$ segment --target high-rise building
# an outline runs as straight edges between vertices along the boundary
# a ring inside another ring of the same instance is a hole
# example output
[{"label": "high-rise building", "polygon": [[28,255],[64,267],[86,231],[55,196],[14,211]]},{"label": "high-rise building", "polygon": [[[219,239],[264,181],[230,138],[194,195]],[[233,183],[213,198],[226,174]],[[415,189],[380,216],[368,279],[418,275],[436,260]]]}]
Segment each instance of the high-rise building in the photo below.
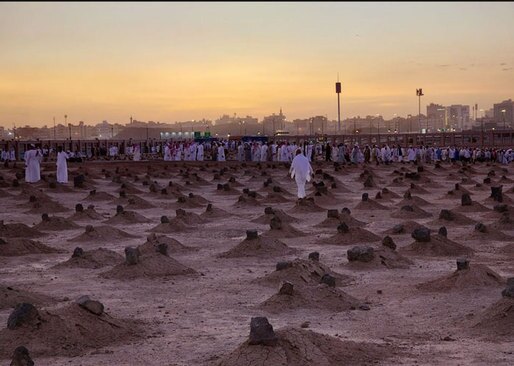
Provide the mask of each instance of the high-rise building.
[{"label": "high-rise building", "polygon": [[514,107],[514,102],[510,99],[504,101],[500,103],[494,104],[493,109],[493,117],[497,124],[498,128],[503,128],[505,125],[505,128],[510,128],[514,127],[514,117],[513,113]]}]

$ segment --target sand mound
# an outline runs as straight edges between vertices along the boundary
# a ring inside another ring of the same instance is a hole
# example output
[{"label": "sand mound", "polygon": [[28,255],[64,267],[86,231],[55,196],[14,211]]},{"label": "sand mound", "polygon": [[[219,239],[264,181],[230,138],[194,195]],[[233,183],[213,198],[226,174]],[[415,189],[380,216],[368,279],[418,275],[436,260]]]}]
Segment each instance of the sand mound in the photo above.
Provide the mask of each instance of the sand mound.
[{"label": "sand mound", "polygon": [[323,275],[328,274],[335,278],[336,286],[340,286],[348,284],[353,281],[353,278],[349,276],[333,272],[329,267],[317,261],[300,259],[300,257],[290,262],[290,266],[281,270],[277,270],[253,281],[256,283],[275,287],[286,281],[293,283],[295,285],[318,285]]},{"label": "sand mound", "polygon": [[144,192],[132,184],[128,182],[125,182],[121,184],[120,188],[117,189],[116,192],[119,193],[123,191],[127,194],[133,195],[136,194],[140,194]]},{"label": "sand mound", "polygon": [[441,210],[441,211],[437,219],[434,220],[428,223],[434,225],[472,225],[476,223],[474,220],[460,213],[453,210]]},{"label": "sand mound", "polygon": [[195,229],[194,228],[187,225],[181,220],[175,217],[167,222],[163,223],[161,223],[147,231],[154,233],[172,233],[183,232],[191,230]]},{"label": "sand mound", "polygon": [[37,230],[48,231],[54,231],[69,230],[78,229],[81,227],[68,219],[60,217],[54,216],[44,216],[42,221],[33,227],[33,228]]},{"label": "sand mound", "polygon": [[511,338],[514,336],[514,299],[512,298],[504,297],[492,305],[476,317],[476,318],[472,327],[478,331],[481,336],[490,337],[495,341],[499,336],[503,336]]},{"label": "sand mound", "polygon": [[125,225],[129,224],[146,223],[152,222],[153,221],[140,214],[136,212],[132,211],[127,211],[118,212],[114,217],[113,217],[103,222],[103,223],[116,225],[121,224]]},{"label": "sand mound", "polygon": [[85,210],[76,212],[69,218],[69,220],[76,221],[95,220],[99,220],[104,219],[104,217],[96,211],[93,205],[89,205]]},{"label": "sand mound", "polygon": [[261,203],[255,198],[244,194],[239,196],[237,201],[234,203],[232,207],[237,208],[252,208],[256,206],[261,206]]},{"label": "sand mound", "polygon": [[94,269],[101,268],[107,266],[112,266],[121,262],[124,261],[124,257],[114,251],[102,248],[97,249],[88,251],[83,251],[83,253],[78,256],[73,256],[66,261],[58,264],[52,267],[57,269],[64,268],[81,268]]},{"label": "sand mound", "polygon": [[247,238],[237,245],[228,251],[220,254],[219,257],[224,258],[251,257],[274,257],[295,254],[297,250],[287,246],[286,244],[277,239],[259,236],[255,239],[249,239]]},{"label": "sand mound", "polygon": [[233,216],[233,214],[225,210],[215,207],[211,204],[210,207],[208,204],[206,210],[199,216],[205,219],[225,218],[231,216]]},{"label": "sand mound", "polygon": [[307,235],[307,234],[295,228],[288,223],[281,223],[279,227],[275,227],[271,224],[272,227],[267,231],[262,234],[263,237],[274,238],[288,238],[301,237]]},{"label": "sand mound", "polygon": [[482,231],[476,230],[476,228],[473,228],[471,233],[466,235],[462,237],[463,239],[474,240],[479,240],[483,242],[493,241],[514,241],[514,237],[506,234],[499,230],[492,230],[489,225],[480,226]]},{"label": "sand mound", "polygon": [[360,227],[349,227],[347,232],[341,232],[339,231],[334,235],[328,238],[318,240],[318,244],[343,245],[350,245],[358,243],[367,242],[378,241],[382,239],[380,237],[367,230]]},{"label": "sand mound", "polygon": [[71,357],[85,354],[90,348],[95,350],[111,344],[121,344],[142,336],[143,328],[132,319],[116,319],[105,313],[96,315],[75,303],[52,312],[38,309],[40,321],[33,326],[28,325],[19,327],[13,330],[4,328],[0,333],[0,356],[8,357],[15,348],[21,344],[29,348],[31,356],[64,356]]},{"label": "sand mound", "polygon": [[117,265],[108,271],[100,274],[100,277],[112,279],[127,280],[144,277],[148,278],[165,277],[171,276],[196,274],[196,271],[183,265],[176,260],[166,255],[155,252],[145,254],[139,257],[139,263],[135,264],[128,264],[125,262]]},{"label": "sand mound", "polygon": [[264,203],[284,203],[289,202],[292,200],[283,196],[282,194],[274,192],[270,192],[262,201]]},{"label": "sand mound", "polygon": [[300,221],[299,220],[289,215],[282,210],[281,209],[267,208],[266,208],[264,214],[250,221],[253,223],[264,224],[270,224],[272,218],[276,216],[277,217],[284,223],[297,223]]},{"label": "sand mound", "polygon": [[38,200],[34,202],[31,202],[27,205],[23,206],[31,208],[25,213],[36,214],[65,212],[70,210],[59,203],[52,200]]},{"label": "sand mound", "polygon": [[29,201],[30,197],[33,196],[38,200],[51,200],[51,197],[49,196],[41,190],[35,188],[31,186],[25,186],[21,191],[19,195],[15,196],[14,199],[19,200],[25,201]]},{"label": "sand mound", "polygon": [[384,234],[393,235],[411,234],[416,228],[425,227],[415,221],[413,221],[409,220],[398,224],[392,227],[392,228],[385,231]]},{"label": "sand mound", "polygon": [[396,210],[391,213],[391,217],[395,218],[406,219],[420,219],[427,218],[432,216],[432,214],[420,208],[416,205],[412,204],[402,205],[401,208]]},{"label": "sand mound", "polygon": [[500,253],[505,254],[514,255],[514,243],[510,243],[502,247],[498,250]]},{"label": "sand mound", "polygon": [[460,205],[452,209],[451,211],[454,212],[472,213],[479,212],[486,212],[491,211],[490,209],[483,205],[478,202],[473,201],[471,205],[468,205],[464,206]]},{"label": "sand mound", "polygon": [[514,230],[514,219],[513,221],[508,213],[504,213],[497,221],[487,226],[487,227],[493,230]]},{"label": "sand mound", "polygon": [[424,207],[427,206],[432,206],[432,203],[431,203],[420,197],[416,196],[410,196],[410,198],[406,197],[401,201],[396,204],[396,206],[401,207],[405,205],[415,205]]},{"label": "sand mound", "polygon": [[308,330],[291,328],[277,329],[276,334],[278,341],[275,346],[257,345],[250,345],[248,340],[222,359],[216,366],[271,365],[304,366],[364,365],[377,364],[381,361],[390,357],[395,354],[393,347],[360,342],[342,341],[337,338]]},{"label": "sand mound", "polygon": [[67,240],[70,242],[84,242],[95,241],[112,240],[130,238],[136,238],[139,236],[135,236],[119,229],[108,226],[96,226],[88,225],[86,228],[84,233],[74,238]]},{"label": "sand mound", "polygon": [[280,313],[291,310],[300,309],[321,309],[335,312],[339,312],[357,308],[361,302],[355,298],[336,288],[330,287],[325,284],[318,284],[313,286],[295,285],[291,294],[285,294],[278,292],[262,303],[257,307],[261,310],[273,313]]},{"label": "sand mound", "polygon": [[365,262],[361,261],[349,261],[346,266],[350,269],[355,270],[368,270],[384,268],[393,269],[405,269],[410,267],[414,263],[409,259],[405,257],[396,251],[390,248],[386,247],[381,247],[377,249],[373,247],[373,258],[369,261]]},{"label": "sand mound", "polygon": [[0,310],[10,308],[14,308],[17,304],[26,302],[31,303],[35,305],[42,305],[54,303],[58,301],[49,296],[29,291],[22,290],[13,288],[14,287],[0,285]]},{"label": "sand mound", "polygon": [[25,238],[8,238],[5,240],[0,238],[0,256],[19,256],[33,254],[43,254],[58,253],[62,253],[63,251],[45,245],[37,241],[32,240]]},{"label": "sand mound", "polygon": [[168,252],[173,253],[178,253],[196,251],[199,249],[197,248],[184,245],[177,240],[164,235],[157,235],[154,233],[148,236],[146,242],[138,247],[141,254],[150,253],[156,252],[157,248],[160,244],[167,244]]},{"label": "sand mound", "polygon": [[389,208],[381,204],[374,200],[369,199],[365,201],[360,201],[354,208],[354,209],[359,210],[389,210]]},{"label": "sand mound", "polygon": [[464,245],[455,242],[443,236],[437,234],[435,235],[431,235],[430,242],[420,242],[416,241],[409,245],[400,249],[400,251],[411,255],[428,256],[471,256],[475,252],[470,248]]},{"label": "sand mound", "polygon": [[0,237],[9,238],[21,237],[26,238],[40,237],[46,235],[24,224],[19,223],[9,224],[4,224],[3,219],[0,222]]},{"label": "sand mound", "polygon": [[155,208],[156,206],[148,201],[140,197],[136,196],[129,196],[128,198],[119,200],[116,202],[123,202],[121,203],[116,203],[119,204],[126,205],[125,208],[137,210],[138,209],[144,209]]},{"label": "sand mound", "polygon": [[320,206],[316,203],[312,197],[310,198],[298,199],[296,202],[294,207],[287,212],[294,213],[306,213],[319,212],[326,211],[326,209]]},{"label": "sand mound", "polygon": [[91,191],[90,191],[89,195],[82,200],[86,201],[111,201],[116,199],[116,197],[106,192],[93,190]]},{"label": "sand mound", "polygon": [[410,183],[410,185],[408,191],[410,191],[412,193],[422,194],[426,194],[430,193],[428,190],[414,183]]},{"label": "sand mound", "polygon": [[188,212],[182,209],[178,209],[177,211],[176,209],[176,219],[181,221],[185,224],[190,226],[192,225],[196,225],[205,223],[205,219],[204,219],[199,215],[195,213],[191,212]]},{"label": "sand mound", "polygon": [[428,282],[416,285],[416,288],[427,291],[444,292],[455,290],[460,290],[474,288],[499,286],[505,282],[500,275],[486,266],[481,264],[476,264],[470,263],[468,269],[457,270],[450,274]]}]

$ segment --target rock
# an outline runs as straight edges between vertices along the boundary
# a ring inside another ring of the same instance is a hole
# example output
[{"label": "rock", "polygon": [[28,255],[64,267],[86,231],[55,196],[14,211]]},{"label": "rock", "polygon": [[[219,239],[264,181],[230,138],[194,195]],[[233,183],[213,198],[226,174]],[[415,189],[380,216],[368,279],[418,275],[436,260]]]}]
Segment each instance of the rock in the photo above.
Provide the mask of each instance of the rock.
[{"label": "rock", "polygon": [[160,221],[162,224],[166,224],[170,222],[168,217],[164,215],[162,217],[161,215]]},{"label": "rock", "polygon": [[487,177],[483,179],[483,183],[486,184],[490,184],[491,182],[491,178],[489,177]]},{"label": "rock", "polygon": [[127,264],[132,265],[139,263],[139,259],[140,253],[138,249],[136,248],[130,247],[126,247],[125,250],[125,259]]},{"label": "rock", "polygon": [[74,187],[77,188],[83,188],[85,180],[85,176],[81,174],[80,174],[74,177]]},{"label": "rock", "polygon": [[406,199],[410,199],[408,200],[412,199],[411,191],[409,190],[408,190],[404,193],[403,197]]},{"label": "rock", "polygon": [[323,283],[329,286],[330,287],[335,287],[336,285],[336,281],[335,277],[334,277],[329,274],[324,274],[321,279],[320,282],[321,283]]},{"label": "rock", "polygon": [[502,297],[505,297],[514,298],[514,277],[512,277],[507,280],[507,286],[502,292]]},{"label": "rock", "polygon": [[28,303],[21,303],[17,304],[15,308],[8,318],[7,325],[7,329],[13,330],[21,326],[28,325],[37,325],[40,321],[40,317],[38,311],[32,304]]},{"label": "rock", "polygon": [[464,206],[472,206],[472,202],[473,203],[469,194],[465,193],[461,195],[461,205]]},{"label": "rock", "polygon": [[271,230],[278,230],[282,229],[282,222],[280,218],[274,215],[270,221],[270,226]]},{"label": "rock", "polygon": [[246,233],[246,239],[249,240],[258,239],[258,234],[257,230],[247,230]]},{"label": "rock", "polygon": [[270,215],[275,213],[272,207],[267,207],[264,209],[264,213],[267,215]]},{"label": "rock", "polygon": [[82,257],[84,254],[84,252],[82,248],[78,247],[76,247],[73,252],[72,257],[73,258],[78,257]]},{"label": "rock", "polygon": [[335,219],[339,218],[339,213],[337,209],[329,209],[327,212],[327,218],[337,218]]},{"label": "rock", "polygon": [[346,207],[344,207],[341,211],[341,213],[345,214],[350,215],[351,213],[350,209]]},{"label": "rock", "polygon": [[363,304],[359,306],[360,311],[361,310],[368,311],[370,310],[370,306],[366,304]]},{"label": "rock", "polygon": [[86,234],[87,233],[91,233],[95,231],[94,227],[91,225],[87,225],[85,229]]},{"label": "rock", "polygon": [[208,205],[207,203],[206,212],[211,212],[213,211],[213,207],[211,203],[209,203]]},{"label": "rock", "polygon": [[117,205],[116,209],[116,213],[119,214],[123,213],[124,209],[123,206],[119,205]]},{"label": "rock", "polygon": [[378,193],[377,191],[377,195],[376,193],[375,199],[382,199],[382,195],[380,191]]},{"label": "rock", "polygon": [[248,344],[251,345],[257,345],[274,346],[278,343],[278,339],[274,331],[272,326],[266,317],[251,317],[250,334]]},{"label": "rock", "polygon": [[319,261],[320,255],[320,253],[315,251],[316,252],[313,252],[309,253],[308,258],[309,259],[313,261]]},{"label": "rock", "polygon": [[337,228],[338,233],[347,233],[349,232],[349,228],[347,224],[343,222],[339,224]]},{"label": "rock", "polygon": [[396,225],[392,228],[392,232],[395,234],[400,234],[405,232],[404,227],[402,224],[398,224]]},{"label": "rock", "polygon": [[168,256],[168,244],[164,243],[159,243],[156,247],[156,252],[157,252],[163,255]]},{"label": "rock", "polygon": [[84,210],[84,209],[83,205],[79,203],[80,204],[76,204],[75,207],[75,211],[78,212],[83,212]]},{"label": "rock", "polygon": [[50,220],[49,215],[47,213],[43,213],[42,216],[42,221],[47,222],[51,221]]},{"label": "rock", "polygon": [[497,186],[495,187],[491,187],[491,197],[495,200],[493,201],[501,202],[503,201],[502,188],[504,186]]},{"label": "rock", "polygon": [[453,213],[449,210],[445,209],[443,209],[440,211],[439,218],[440,219],[448,221],[452,221],[454,218],[454,217]]},{"label": "rock", "polygon": [[366,179],[364,183],[364,187],[374,187],[375,184],[374,183],[373,179],[371,175],[369,175]]},{"label": "rock", "polygon": [[362,196],[362,201],[368,201],[369,197],[368,193],[363,193]]},{"label": "rock", "polygon": [[465,270],[469,269],[469,260],[465,258],[460,258],[456,260],[457,266],[457,270]]},{"label": "rock", "polygon": [[440,235],[444,237],[447,237],[447,228],[444,226],[443,226],[439,228],[438,233]]},{"label": "rock", "polygon": [[486,227],[483,223],[480,222],[475,225],[474,230],[482,233],[486,233],[487,232],[487,228]]},{"label": "rock", "polygon": [[102,315],[104,311],[104,305],[98,301],[95,300],[91,300],[88,295],[83,295],[76,300],[76,302],[79,306],[96,315]]},{"label": "rock", "polygon": [[276,267],[276,271],[279,271],[292,267],[292,262],[290,261],[280,261],[282,262],[277,262]]},{"label": "rock", "polygon": [[12,357],[11,363],[10,366],[34,366],[34,362],[33,361],[30,357],[29,352],[27,348],[23,346],[18,346],[14,351]]},{"label": "rock", "polygon": [[352,248],[347,250],[347,257],[349,262],[357,261],[364,262],[369,262],[373,260],[374,258],[374,251],[373,247],[369,246],[356,246]]},{"label": "rock", "polygon": [[414,208],[410,205],[405,205],[401,207],[401,211],[412,212],[414,212]]},{"label": "rock", "polygon": [[308,321],[306,321],[301,324],[301,328],[309,328],[310,324],[310,322]]},{"label": "rock", "polygon": [[493,207],[494,211],[501,213],[510,211],[507,204],[498,204]]},{"label": "rock", "polygon": [[426,228],[415,228],[411,235],[416,241],[421,242],[430,242],[430,229]]},{"label": "rock", "polygon": [[385,236],[382,241],[382,245],[387,247],[393,250],[396,250],[396,246],[397,247],[393,240],[390,236]]},{"label": "rock", "polygon": [[292,296],[294,292],[294,285],[290,282],[287,281],[283,282],[279,290],[279,294]]}]

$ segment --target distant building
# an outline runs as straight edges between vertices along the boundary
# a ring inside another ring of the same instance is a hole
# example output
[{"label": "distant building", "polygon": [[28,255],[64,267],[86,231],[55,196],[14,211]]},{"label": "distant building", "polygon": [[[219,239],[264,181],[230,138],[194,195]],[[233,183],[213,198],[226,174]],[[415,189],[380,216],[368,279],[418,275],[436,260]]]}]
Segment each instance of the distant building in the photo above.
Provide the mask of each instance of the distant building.
[{"label": "distant building", "polygon": [[497,123],[499,129],[504,127],[509,128],[514,126],[514,117],[513,113],[514,107],[514,102],[510,99],[504,101],[500,103],[494,104],[493,109],[493,118]]},{"label": "distant building", "polygon": [[285,128],[285,124],[286,118],[283,114],[281,109],[280,108],[280,112],[277,116],[274,112],[272,115],[264,117],[262,122],[263,126],[263,130],[265,135],[273,135],[275,131],[282,130],[286,129]]}]

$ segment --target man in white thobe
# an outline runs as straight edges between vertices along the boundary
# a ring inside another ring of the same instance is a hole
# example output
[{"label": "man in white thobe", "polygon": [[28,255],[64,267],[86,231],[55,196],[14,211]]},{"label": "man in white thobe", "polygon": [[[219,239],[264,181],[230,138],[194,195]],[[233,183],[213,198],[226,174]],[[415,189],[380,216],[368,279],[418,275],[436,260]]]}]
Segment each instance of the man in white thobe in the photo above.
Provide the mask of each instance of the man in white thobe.
[{"label": "man in white thobe", "polygon": [[60,145],[57,149],[58,153],[57,154],[57,159],[56,163],[57,169],[56,175],[58,184],[59,183],[68,183],[68,173],[67,160],[69,157],[67,153],[65,152],[61,146]]},{"label": "man in white thobe", "polygon": [[28,183],[34,183],[38,182],[41,178],[40,171],[40,164],[43,158],[42,153],[39,149],[36,148],[34,144],[30,144],[29,150],[25,152],[24,157],[26,169],[25,170],[25,181]]},{"label": "man in white thobe", "polygon": [[305,188],[305,184],[311,180],[311,174],[313,174],[313,170],[311,165],[309,161],[305,155],[303,155],[301,149],[296,149],[296,155],[291,164],[290,170],[291,178],[295,179],[297,185],[298,191],[297,195],[300,200],[306,197]]}]

